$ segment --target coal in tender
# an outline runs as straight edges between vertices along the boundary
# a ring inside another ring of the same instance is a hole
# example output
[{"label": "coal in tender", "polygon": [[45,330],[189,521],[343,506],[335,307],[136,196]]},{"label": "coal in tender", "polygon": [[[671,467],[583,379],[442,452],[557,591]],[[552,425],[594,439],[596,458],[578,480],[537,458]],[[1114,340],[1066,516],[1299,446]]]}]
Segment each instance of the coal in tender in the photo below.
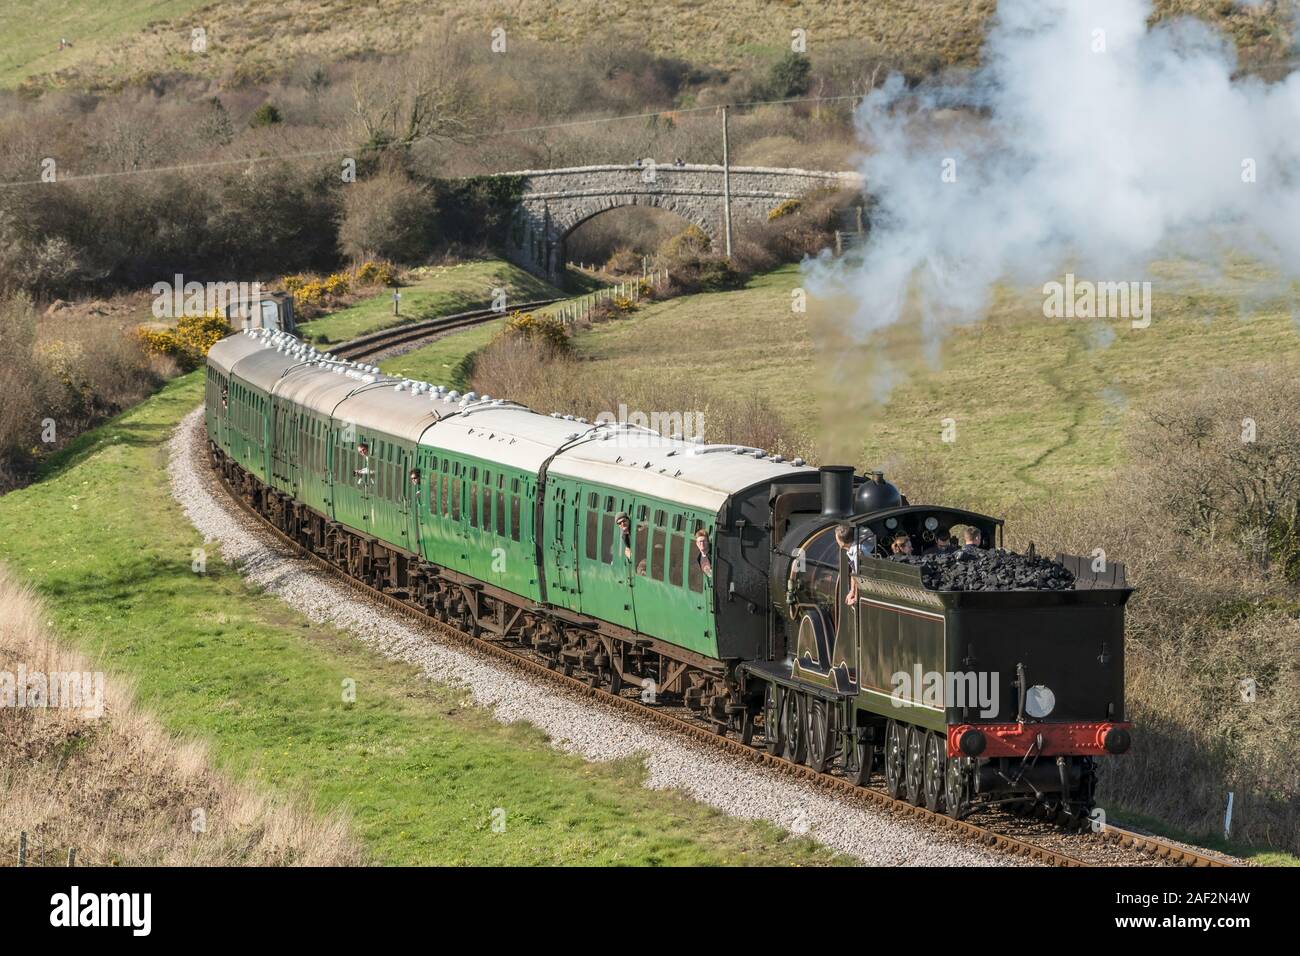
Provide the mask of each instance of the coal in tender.
[{"label": "coal in tender", "polygon": [[924,586],[929,589],[943,591],[1069,590],[1074,589],[1074,574],[1062,565],[1035,554],[1024,554],[998,549],[961,549],[950,553],[900,557],[899,562],[919,566]]}]

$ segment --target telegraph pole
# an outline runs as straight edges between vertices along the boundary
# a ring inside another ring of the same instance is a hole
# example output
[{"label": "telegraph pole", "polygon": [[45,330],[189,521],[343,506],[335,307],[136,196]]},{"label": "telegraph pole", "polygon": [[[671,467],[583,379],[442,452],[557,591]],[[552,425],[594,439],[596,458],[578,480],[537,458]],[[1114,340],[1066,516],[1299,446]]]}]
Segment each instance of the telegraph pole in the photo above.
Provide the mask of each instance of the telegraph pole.
[{"label": "telegraph pole", "polygon": [[723,105],[722,110],[723,179],[725,251],[727,259],[730,260],[732,255],[732,224],[730,202],[729,162],[728,121],[729,106]]}]

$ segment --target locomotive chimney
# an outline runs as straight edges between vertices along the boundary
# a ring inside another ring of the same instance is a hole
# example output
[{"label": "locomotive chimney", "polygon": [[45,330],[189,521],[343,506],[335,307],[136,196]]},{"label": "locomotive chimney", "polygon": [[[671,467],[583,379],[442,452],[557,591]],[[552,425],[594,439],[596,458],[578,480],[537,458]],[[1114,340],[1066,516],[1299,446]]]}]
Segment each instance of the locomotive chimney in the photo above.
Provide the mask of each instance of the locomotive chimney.
[{"label": "locomotive chimney", "polygon": [[830,518],[844,518],[853,514],[853,467],[830,465],[819,468],[822,500],[822,516]]}]

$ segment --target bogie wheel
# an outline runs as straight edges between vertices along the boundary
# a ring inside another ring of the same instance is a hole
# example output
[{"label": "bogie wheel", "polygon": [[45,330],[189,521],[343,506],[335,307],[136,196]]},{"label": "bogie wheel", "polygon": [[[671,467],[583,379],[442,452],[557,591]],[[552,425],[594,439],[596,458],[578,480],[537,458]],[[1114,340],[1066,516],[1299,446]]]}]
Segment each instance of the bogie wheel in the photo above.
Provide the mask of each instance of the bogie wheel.
[{"label": "bogie wheel", "polygon": [[900,799],[905,789],[906,767],[906,726],[892,719],[887,723],[884,751],[884,769],[886,784],[886,791],[891,798]]},{"label": "bogie wheel", "polygon": [[971,774],[968,764],[969,758],[956,757],[948,759],[944,779],[944,795],[945,813],[954,819],[963,819],[969,811],[971,795]]},{"label": "bogie wheel", "polygon": [[783,693],[776,685],[770,683],[766,685],[763,718],[765,741],[765,748],[769,754],[778,755],[784,751],[784,739],[781,733],[781,719],[783,707]]},{"label": "bogie wheel", "polygon": [[943,805],[945,780],[948,759],[946,753],[946,741],[943,735],[932,732],[924,735],[925,756],[924,761],[924,778],[923,783],[925,807],[932,812],[940,812]]},{"label": "bogie wheel", "polygon": [[907,730],[906,765],[906,799],[914,805],[921,806],[924,801],[924,769],[926,732],[917,726],[909,725]]},{"label": "bogie wheel", "polygon": [[846,753],[845,776],[856,786],[866,786],[870,781],[874,766],[874,732],[872,726],[855,727],[849,736]]},{"label": "bogie wheel", "polygon": [[784,758],[794,763],[802,763],[805,759],[807,747],[806,731],[807,721],[807,706],[805,696],[797,692],[787,692],[782,710],[782,735],[785,740]]},{"label": "bogie wheel", "polygon": [[830,711],[826,701],[820,698],[809,697],[804,709],[807,715],[807,746],[806,765],[817,772],[824,772],[829,761],[831,736],[830,719]]}]

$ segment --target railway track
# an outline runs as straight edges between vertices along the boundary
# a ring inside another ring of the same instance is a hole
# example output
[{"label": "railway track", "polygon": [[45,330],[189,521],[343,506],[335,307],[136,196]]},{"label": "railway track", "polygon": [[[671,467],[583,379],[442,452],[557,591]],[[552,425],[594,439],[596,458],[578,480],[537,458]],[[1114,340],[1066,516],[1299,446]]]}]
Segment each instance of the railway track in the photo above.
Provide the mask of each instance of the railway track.
[{"label": "railway track", "polygon": [[468,328],[521,312],[525,312],[561,301],[558,297],[522,303],[504,311],[487,308],[406,323],[362,336],[328,350],[338,358],[356,361],[376,358],[398,348],[422,344],[425,340]]},{"label": "railway track", "polygon": [[953,832],[989,849],[1046,865],[1074,867],[1108,865],[1220,867],[1237,865],[1226,858],[1208,855],[1190,847],[1109,825],[1098,833],[1066,834],[1043,822],[1000,814],[987,826],[948,817],[888,796],[882,790],[859,786],[833,774],[816,771],[730,737],[719,735],[711,726],[687,717],[668,706],[642,703],[635,689],[617,695],[556,670],[519,644],[476,637],[428,615],[422,608],[365,584],[302,545],[269,522],[217,473],[210,473],[213,482],[222,492],[295,554],[365,598],[380,603],[414,619],[441,638],[535,678],[659,726],[682,737],[702,742],[732,755],[809,782],[844,799],[870,806],[924,825]]}]

